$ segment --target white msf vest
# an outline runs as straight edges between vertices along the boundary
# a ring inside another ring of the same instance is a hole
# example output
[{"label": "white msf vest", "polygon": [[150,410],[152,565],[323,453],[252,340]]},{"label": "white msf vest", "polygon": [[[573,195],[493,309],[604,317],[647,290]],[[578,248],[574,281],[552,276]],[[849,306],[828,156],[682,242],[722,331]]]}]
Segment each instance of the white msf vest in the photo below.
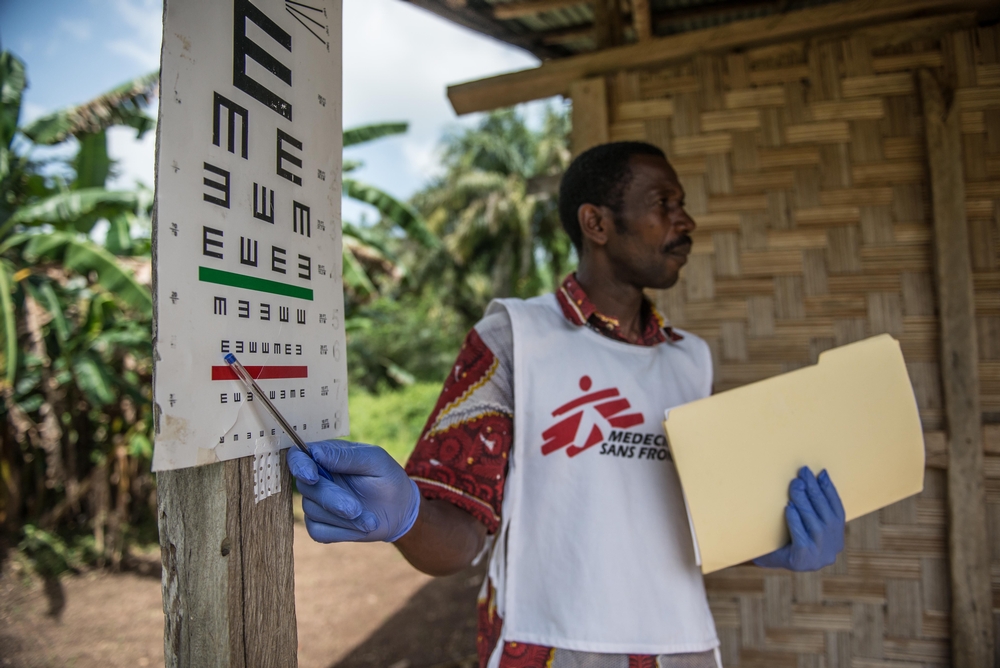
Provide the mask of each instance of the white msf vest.
[{"label": "white msf vest", "polygon": [[654,655],[708,651],[719,644],[695,554],[679,481],[660,426],[664,409],[710,395],[713,369],[707,343],[688,333],[682,341],[646,347],[615,341],[566,321],[554,294],[523,301],[515,299],[494,301],[489,310],[506,308],[512,324],[514,348],[514,439],[502,507],[502,523],[490,558],[489,575],[496,589],[497,611],[503,620],[501,639],[488,665],[497,666],[505,640],[587,652]]}]

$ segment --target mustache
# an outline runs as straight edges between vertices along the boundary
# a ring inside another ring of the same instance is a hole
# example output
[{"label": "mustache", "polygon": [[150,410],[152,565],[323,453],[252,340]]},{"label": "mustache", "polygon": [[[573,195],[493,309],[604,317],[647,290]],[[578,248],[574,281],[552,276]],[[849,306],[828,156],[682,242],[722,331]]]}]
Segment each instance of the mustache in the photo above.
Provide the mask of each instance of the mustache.
[{"label": "mustache", "polygon": [[683,234],[682,236],[672,242],[668,243],[663,249],[663,253],[669,253],[684,245],[693,246],[693,239],[687,234]]}]

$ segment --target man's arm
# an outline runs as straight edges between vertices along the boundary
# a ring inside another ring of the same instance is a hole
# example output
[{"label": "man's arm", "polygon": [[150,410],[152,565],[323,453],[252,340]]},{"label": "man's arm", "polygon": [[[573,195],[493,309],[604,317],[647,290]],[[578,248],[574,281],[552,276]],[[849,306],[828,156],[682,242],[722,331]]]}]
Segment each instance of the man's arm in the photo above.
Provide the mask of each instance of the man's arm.
[{"label": "man's arm", "polygon": [[[446,501],[422,499],[417,487],[397,462],[380,447],[343,441],[310,443],[311,457],[295,449],[289,451],[287,460],[291,472],[300,483],[307,530],[315,540],[326,543],[348,541],[364,542],[381,541],[394,542],[407,560],[419,570],[434,576],[451,574],[468,567],[482,548],[487,528],[471,515]],[[320,476],[316,466],[321,466],[331,474],[329,480]]]},{"label": "man's arm", "polygon": [[337,441],[310,445],[314,457],[336,482],[320,479],[314,462],[302,452],[289,451],[289,467],[300,483],[307,527],[314,540],[328,542],[381,540],[395,543],[405,558],[421,571],[434,575],[450,574],[467,567],[483,548],[486,534],[497,530],[513,430],[512,333],[505,311],[488,316],[470,331],[404,471],[382,448]]},{"label": "man's arm", "polygon": [[487,528],[470,514],[447,501],[422,498],[418,518],[412,528],[394,543],[409,563],[422,572],[435,576],[449,575],[468,567],[483,548],[487,532]]}]

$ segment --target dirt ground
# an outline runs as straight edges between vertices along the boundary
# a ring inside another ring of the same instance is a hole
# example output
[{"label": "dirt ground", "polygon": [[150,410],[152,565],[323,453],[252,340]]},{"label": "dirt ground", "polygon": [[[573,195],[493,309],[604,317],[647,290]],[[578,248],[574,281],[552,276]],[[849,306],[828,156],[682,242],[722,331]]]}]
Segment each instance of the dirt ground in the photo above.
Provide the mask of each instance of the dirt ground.
[{"label": "dirt ground", "polygon": [[[468,668],[475,664],[475,599],[483,576],[476,569],[438,580],[416,572],[390,544],[320,545],[310,540],[302,523],[296,523],[294,542],[299,665],[303,668]],[[66,667],[81,668],[122,668],[163,666],[163,629],[158,552],[139,559],[129,573],[92,573],[62,578],[57,582],[28,581],[8,568],[0,581],[0,666],[7,668]]]}]

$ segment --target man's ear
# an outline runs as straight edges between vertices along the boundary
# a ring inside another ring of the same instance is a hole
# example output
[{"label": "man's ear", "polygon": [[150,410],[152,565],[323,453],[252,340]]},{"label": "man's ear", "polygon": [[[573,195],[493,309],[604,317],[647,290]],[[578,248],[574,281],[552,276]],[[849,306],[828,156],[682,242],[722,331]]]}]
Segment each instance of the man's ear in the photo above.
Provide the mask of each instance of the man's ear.
[{"label": "man's ear", "polygon": [[606,207],[585,203],[578,208],[578,220],[583,237],[589,240],[596,245],[602,246],[608,243],[610,229],[613,224],[610,210]]}]

